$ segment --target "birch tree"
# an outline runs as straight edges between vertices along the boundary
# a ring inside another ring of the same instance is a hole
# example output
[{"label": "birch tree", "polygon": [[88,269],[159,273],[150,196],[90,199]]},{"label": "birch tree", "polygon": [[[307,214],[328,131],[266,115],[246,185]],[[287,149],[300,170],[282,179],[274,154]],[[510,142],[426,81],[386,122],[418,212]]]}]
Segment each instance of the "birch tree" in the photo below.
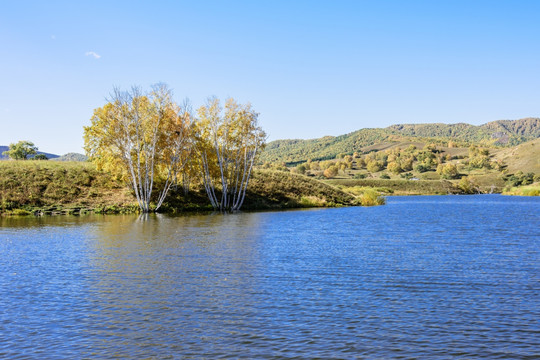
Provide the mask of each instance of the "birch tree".
[{"label": "birch tree", "polygon": [[172,99],[172,93],[164,84],[153,85],[151,93],[144,94],[139,87],[132,87],[130,91],[121,91],[116,87],[105,106],[94,110],[90,126],[84,128],[85,149],[91,160],[95,162],[98,168],[121,175],[129,184],[135,195],[141,211],[146,213],[151,211],[151,201],[156,178],[161,180],[154,212],[161,206],[170,188],[177,178],[189,156],[192,147],[191,132],[193,117],[187,107],[179,107]]},{"label": "birch tree", "polygon": [[233,99],[227,99],[223,109],[218,99],[210,98],[207,103],[198,109],[198,148],[201,158],[203,183],[207,194],[214,209],[221,211],[235,211],[240,209],[244,201],[247,188],[257,153],[265,143],[266,134],[258,125],[258,114],[252,108],[250,104],[244,105],[239,104]]}]

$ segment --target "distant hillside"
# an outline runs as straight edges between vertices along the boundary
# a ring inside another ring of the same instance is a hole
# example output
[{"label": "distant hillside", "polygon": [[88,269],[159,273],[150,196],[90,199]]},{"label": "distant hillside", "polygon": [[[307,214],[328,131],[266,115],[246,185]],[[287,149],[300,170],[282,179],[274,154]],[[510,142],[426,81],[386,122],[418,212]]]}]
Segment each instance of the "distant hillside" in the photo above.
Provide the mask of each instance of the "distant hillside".
[{"label": "distant hillside", "polygon": [[501,150],[495,154],[495,158],[502,161],[508,165],[508,172],[513,173],[520,171],[525,173],[532,172],[536,174],[540,174],[540,139],[536,139],[519,145],[515,147]]},{"label": "distant hillside", "polygon": [[[6,160],[10,158],[2,153],[9,150],[9,146],[1,146],[0,144],[0,160]],[[41,151],[37,151],[38,154],[44,154],[49,159],[59,158],[59,155],[48,153],[43,152]]]},{"label": "distant hillside", "polygon": [[316,160],[333,159],[340,153],[351,154],[355,152],[369,151],[367,148],[373,145],[382,143],[405,142],[418,140],[438,142],[451,140],[461,142],[463,147],[473,143],[486,145],[513,146],[533,139],[540,138],[540,118],[526,118],[518,120],[501,120],[492,122],[479,126],[462,123],[454,124],[397,124],[385,128],[363,129],[347,134],[334,137],[328,136],[319,139],[301,140],[279,140],[271,142],[267,145],[260,158],[261,162],[280,162],[293,163],[306,161],[309,159]]},{"label": "distant hillside", "polygon": [[58,161],[76,161],[83,162],[88,160],[88,157],[85,155],[78,153],[68,153],[58,157],[51,160]]},{"label": "distant hillside", "polygon": [[389,126],[387,129],[394,133],[398,133],[402,135],[429,138],[450,138],[470,142],[493,141],[494,144],[505,145],[516,145],[532,139],[540,137],[540,118],[525,118],[518,120],[502,120],[490,122],[484,125],[476,126],[464,123],[450,124],[443,124],[439,123],[431,124],[401,124]]}]

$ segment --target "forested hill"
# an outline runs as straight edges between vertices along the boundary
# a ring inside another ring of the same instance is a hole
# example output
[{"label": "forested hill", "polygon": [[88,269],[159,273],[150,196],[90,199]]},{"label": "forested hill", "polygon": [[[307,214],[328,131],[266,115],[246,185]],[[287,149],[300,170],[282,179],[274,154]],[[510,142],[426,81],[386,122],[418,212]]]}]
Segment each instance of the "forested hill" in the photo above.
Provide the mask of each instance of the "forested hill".
[{"label": "forested hill", "polygon": [[348,134],[337,136],[328,136],[317,139],[303,140],[279,140],[268,143],[260,158],[261,162],[284,162],[291,163],[312,160],[319,160],[335,158],[339,153],[350,154],[363,151],[369,146],[386,142],[398,142],[419,140],[437,142],[457,141],[462,145],[475,144],[505,146],[514,146],[533,139],[540,138],[540,118],[526,118],[518,120],[501,120],[491,122],[478,126],[463,123],[451,124],[436,123],[432,124],[400,124],[392,125],[386,128],[362,129]]},{"label": "forested hill", "polygon": [[88,157],[85,155],[78,153],[68,153],[58,157],[57,157],[51,160],[60,161],[74,161],[83,162],[88,160]]},{"label": "forested hill", "polygon": [[464,123],[450,124],[443,124],[439,123],[431,124],[401,124],[389,126],[387,130],[407,136],[412,136],[428,138],[451,138],[469,142],[493,141],[496,143],[506,145],[517,145],[520,143],[540,137],[540,118],[526,118],[518,120],[502,120],[490,122],[484,125],[476,126]]}]

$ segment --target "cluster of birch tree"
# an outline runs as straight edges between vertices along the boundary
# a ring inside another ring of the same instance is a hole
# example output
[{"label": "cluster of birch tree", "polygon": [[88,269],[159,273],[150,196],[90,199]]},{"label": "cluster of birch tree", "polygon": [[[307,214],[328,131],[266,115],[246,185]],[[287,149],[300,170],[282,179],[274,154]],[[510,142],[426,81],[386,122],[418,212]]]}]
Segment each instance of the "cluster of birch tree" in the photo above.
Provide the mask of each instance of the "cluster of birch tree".
[{"label": "cluster of birch tree", "polygon": [[258,125],[258,115],[249,104],[239,104],[233,99],[227,99],[223,107],[217,98],[211,98],[195,112],[187,100],[181,106],[172,99],[172,91],[165,85],[159,84],[153,86],[150,92],[143,92],[140,87],[133,87],[126,92],[115,88],[104,106],[94,110],[90,125],[84,128],[85,150],[92,161],[101,169],[123,177],[132,189],[142,212],[158,211],[171,188],[180,184],[187,193],[192,182],[199,179],[204,186],[210,202],[215,209],[221,211],[238,211],[243,203],[257,153],[264,146],[266,135]]}]

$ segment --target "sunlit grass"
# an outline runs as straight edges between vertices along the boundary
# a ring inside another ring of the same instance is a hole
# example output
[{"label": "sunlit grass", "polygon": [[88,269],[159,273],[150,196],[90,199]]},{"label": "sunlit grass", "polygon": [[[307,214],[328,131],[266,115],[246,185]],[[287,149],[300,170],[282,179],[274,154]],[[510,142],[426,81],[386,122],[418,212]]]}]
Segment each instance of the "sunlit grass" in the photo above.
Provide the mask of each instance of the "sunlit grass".
[{"label": "sunlit grass", "polygon": [[536,183],[531,185],[518,187],[513,187],[503,192],[504,195],[508,195],[529,196],[540,196],[540,184]]},{"label": "sunlit grass", "polygon": [[334,180],[328,180],[324,182],[337,186],[341,186],[343,190],[349,192],[351,188],[355,191],[354,188],[358,188],[360,192],[362,188],[373,188],[385,193],[396,195],[416,195],[439,194],[447,194],[457,192],[456,188],[451,181],[445,180],[418,180],[394,179],[390,180],[374,179],[338,179]]},{"label": "sunlit grass", "polygon": [[341,190],[335,187],[315,179],[300,175],[279,171],[264,170],[255,172],[249,184],[246,202],[247,208],[254,207],[252,208],[265,207],[310,207],[350,205],[355,204],[355,196]]},{"label": "sunlit grass", "polygon": [[359,197],[361,206],[374,206],[381,205],[385,204],[385,199],[380,194],[380,193],[375,190],[371,189],[366,189]]},{"label": "sunlit grass", "polygon": [[84,162],[29,161],[0,161],[0,211],[5,212],[20,209],[50,208],[60,206],[65,206],[85,208],[94,208],[99,206],[124,205],[132,203],[134,199],[122,182],[105,173],[98,171],[93,164]]},{"label": "sunlit grass", "polygon": [[[74,209],[83,209],[96,212],[132,212],[137,211],[136,199],[125,183],[107,173],[97,170],[92,163],[82,162],[18,161],[0,161],[0,212],[5,214],[48,213],[59,211],[68,213]],[[258,171],[253,174],[246,195],[243,209],[253,209],[344,206],[358,204],[358,199],[353,195],[323,182],[304,176],[281,172],[267,171]],[[190,194],[186,197],[181,191],[172,192],[164,205],[167,211],[203,210],[208,208],[209,202],[201,184],[193,184]]]}]

